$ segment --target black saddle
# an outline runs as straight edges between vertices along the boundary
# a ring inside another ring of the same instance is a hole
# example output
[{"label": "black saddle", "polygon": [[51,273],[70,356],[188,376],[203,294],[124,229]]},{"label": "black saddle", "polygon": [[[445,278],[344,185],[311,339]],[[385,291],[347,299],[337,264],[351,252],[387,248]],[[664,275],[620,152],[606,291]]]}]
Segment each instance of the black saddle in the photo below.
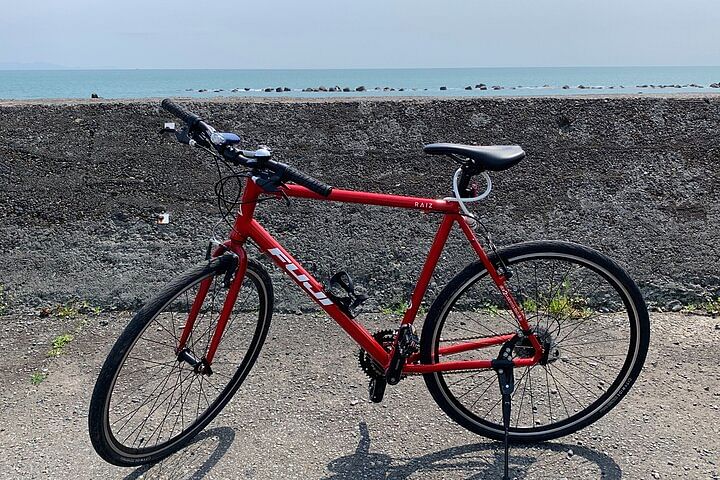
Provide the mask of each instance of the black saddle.
[{"label": "black saddle", "polygon": [[477,146],[446,143],[436,143],[424,145],[424,152],[433,155],[457,155],[471,159],[475,162],[477,166],[483,170],[498,171],[505,170],[519,163],[526,155],[522,148],[518,146]]}]

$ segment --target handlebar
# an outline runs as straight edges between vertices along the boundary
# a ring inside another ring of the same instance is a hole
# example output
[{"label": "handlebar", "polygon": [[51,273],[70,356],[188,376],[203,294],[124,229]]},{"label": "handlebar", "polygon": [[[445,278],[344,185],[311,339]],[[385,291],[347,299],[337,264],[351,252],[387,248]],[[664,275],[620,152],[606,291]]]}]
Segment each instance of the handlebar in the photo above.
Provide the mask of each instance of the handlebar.
[{"label": "handlebar", "polygon": [[197,123],[203,121],[200,117],[186,110],[182,107],[176,104],[172,100],[165,98],[161,103],[161,107],[167,111],[185,122],[191,129],[195,127]]},{"label": "handlebar", "polygon": [[[161,103],[161,107],[182,120],[187,124],[188,130],[187,134],[200,145],[213,147],[227,160],[237,165],[242,165],[254,169],[271,171],[279,177],[281,182],[290,181],[305,187],[322,196],[329,196],[333,187],[302,172],[286,164],[273,161],[267,158],[257,156],[253,158],[245,157],[242,150],[226,144],[221,141],[217,143],[214,135],[215,129],[203,121],[202,118],[192,113],[168,99],[164,99]],[[204,133],[207,138],[197,138],[199,133]]]},{"label": "handlebar", "polygon": [[323,196],[329,196],[333,187],[322,182],[290,166],[277,162],[272,162],[284,169],[285,170],[281,172],[276,169],[275,171],[280,175],[281,181],[291,181],[299,185],[303,186],[316,193]]}]

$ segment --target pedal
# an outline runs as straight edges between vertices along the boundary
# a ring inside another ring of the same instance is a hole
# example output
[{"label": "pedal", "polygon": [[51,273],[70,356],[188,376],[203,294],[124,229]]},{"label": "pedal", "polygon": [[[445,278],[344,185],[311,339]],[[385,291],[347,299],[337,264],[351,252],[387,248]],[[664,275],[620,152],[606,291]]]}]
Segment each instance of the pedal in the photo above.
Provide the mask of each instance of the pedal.
[{"label": "pedal", "polygon": [[[344,271],[340,271],[331,277],[328,288],[326,290],[328,297],[345,313],[351,318],[355,318],[359,313],[355,310],[370,297],[366,294],[357,292],[352,279],[348,273]],[[342,293],[346,294],[343,297]]]},{"label": "pedal", "polygon": [[385,378],[388,384],[393,385],[398,384],[402,377],[402,369],[405,364],[406,359],[419,351],[419,338],[416,333],[414,326],[410,324],[400,326],[397,335],[397,342],[389,365],[385,373]]},{"label": "pedal", "polygon": [[383,399],[385,392],[387,383],[385,379],[381,377],[377,377],[370,380],[368,388],[369,400],[374,403],[380,403]]}]

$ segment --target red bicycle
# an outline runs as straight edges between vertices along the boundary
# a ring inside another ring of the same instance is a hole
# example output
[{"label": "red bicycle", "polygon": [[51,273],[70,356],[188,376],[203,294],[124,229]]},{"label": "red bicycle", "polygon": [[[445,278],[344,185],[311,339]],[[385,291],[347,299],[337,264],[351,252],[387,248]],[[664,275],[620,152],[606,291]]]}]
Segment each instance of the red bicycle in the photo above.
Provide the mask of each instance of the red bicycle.
[{"label": "red bicycle", "polygon": [[[470,431],[505,442],[506,461],[508,442],[538,442],[567,435],[599,419],[618,403],[638,377],[650,343],[648,311],[638,287],[620,266],[599,252],[576,244],[556,241],[526,242],[497,250],[487,235],[488,254],[476,236],[475,229],[482,225],[465,204],[485,198],[491,186],[487,171],[506,170],[526,156],[519,146],[425,145],[425,153],[448,156],[460,164],[453,179],[453,196],[441,200],[342,190],[325,184],[289,166],[272,160],[268,149],[240,150],[238,135],[222,133],[167,99],[161,105],[187,124],[175,133],[180,142],[207,150],[230,167],[246,167],[232,176],[246,179],[238,211],[228,239],[208,251],[208,260],[171,281],[135,315],[108,355],[95,386],[89,412],[90,438],[98,454],[113,465],[131,466],[155,462],[181,449],[221,411],[245,380],[265,340],[273,310],[273,286],[265,269],[247,256],[245,245],[250,240],[353,338],[360,347],[360,364],[369,377],[369,396],[373,402],[381,402],[387,384],[397,384],[403,377],[422,374],[433,399],[448,416]],[[355,320],[358,306],[366,299],[346,272],[338,272],[325,288],[253,218],[258,203],[265,199],[293,197],[411,209],[442,214],[442,219],[404,316],[397,329],[371,333]],[[455,276],[431,304],[419,337],[413,325],[444,245],[454,225],[458,225],[479,258]],[[487,190],[478,196],[471,179],[481,174],[487,179]]]}]

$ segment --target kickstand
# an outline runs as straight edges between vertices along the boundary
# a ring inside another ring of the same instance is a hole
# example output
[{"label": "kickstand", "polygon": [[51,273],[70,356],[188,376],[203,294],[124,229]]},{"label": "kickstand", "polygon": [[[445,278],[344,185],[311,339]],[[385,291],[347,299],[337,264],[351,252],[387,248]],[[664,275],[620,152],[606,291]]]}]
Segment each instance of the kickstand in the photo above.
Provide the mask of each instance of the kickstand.
[{"label": "kickstand", "polygon": [[504,433],[504,473],[503,480],[510,480],[509,473],[509,430],[511,415],[511,410],[512,394],[514,390],[514,378],[512,361],[508,360],[495,360],[493,365],[497,373],[502,397],[502,409]]}]

